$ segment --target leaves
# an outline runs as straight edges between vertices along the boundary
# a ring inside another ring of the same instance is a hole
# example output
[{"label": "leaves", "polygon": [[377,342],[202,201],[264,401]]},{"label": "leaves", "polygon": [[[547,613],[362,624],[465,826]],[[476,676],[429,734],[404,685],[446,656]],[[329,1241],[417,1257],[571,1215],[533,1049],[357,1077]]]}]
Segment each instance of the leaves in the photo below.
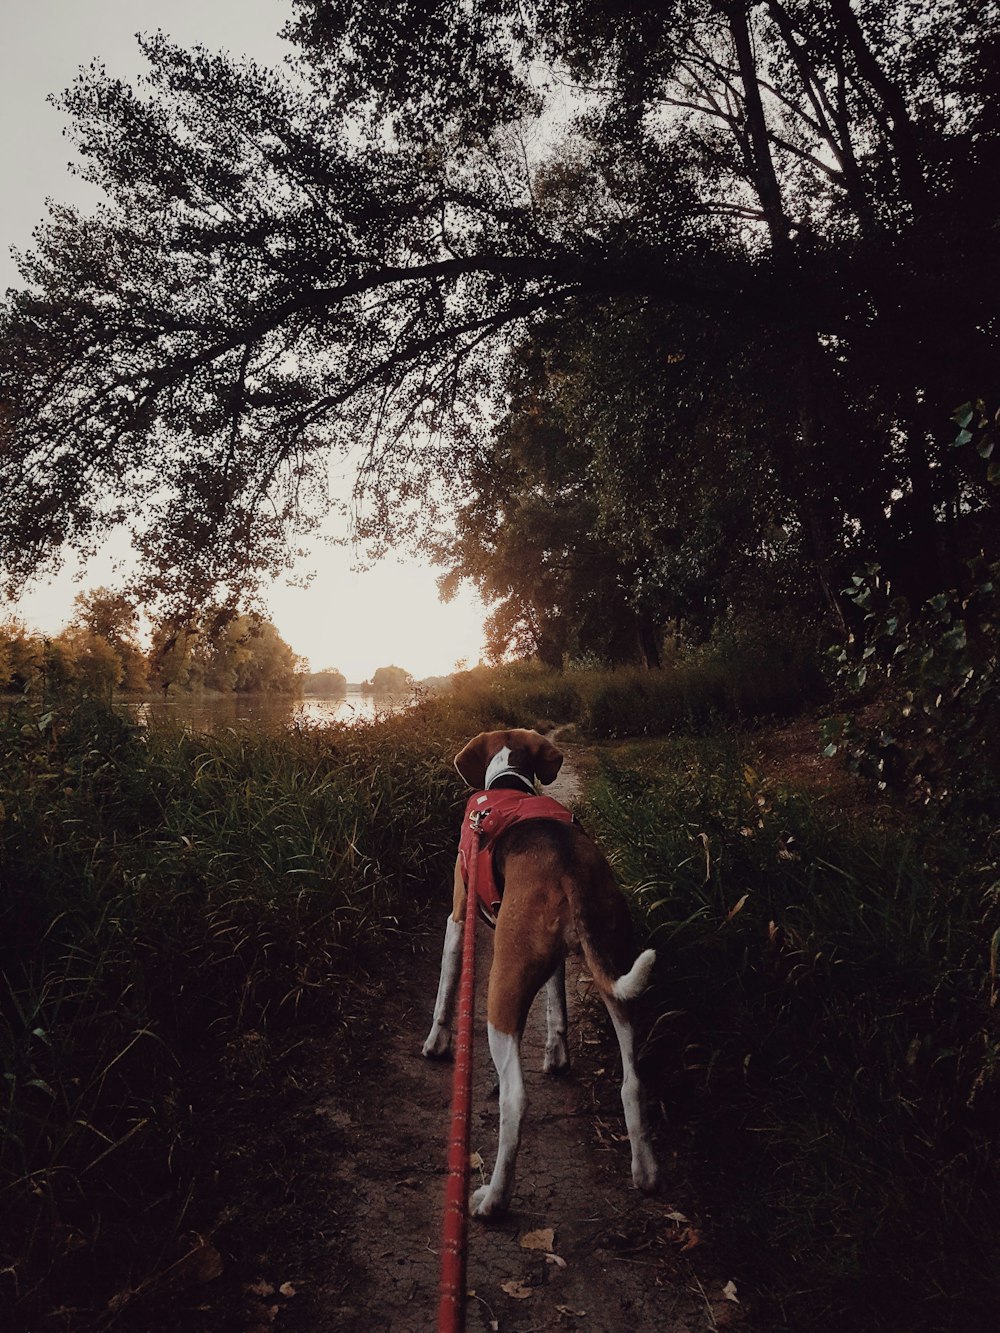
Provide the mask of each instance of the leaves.
[{"label": "leaves", "polygon": [[501,1290],[514,1299],[519,1300],[529,1299],[534,1293],[532,1288],[519,1279],[513,1278],[509,1278],[500,1283]]},{"label": "leaves", "polygon": [[546,1253],[552,1253],[554,1241],[554,1228],[545,1228],[522,1234],[519,1241],[520,1247],[524,1249],[535,1250],[540,1250]]}]

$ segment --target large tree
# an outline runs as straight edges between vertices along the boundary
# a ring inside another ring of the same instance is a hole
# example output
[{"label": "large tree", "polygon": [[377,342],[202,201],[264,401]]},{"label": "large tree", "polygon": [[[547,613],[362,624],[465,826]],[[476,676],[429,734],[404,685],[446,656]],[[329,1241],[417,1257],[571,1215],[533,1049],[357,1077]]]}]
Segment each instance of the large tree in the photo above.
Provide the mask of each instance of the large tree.
[{"label": "large tree", "polygon": [[[5,430],[0,476],[0,556],[15,584],[66,541],[86,549],[114,522],[130,523],[146,560],[147,592],[204,603],[222,586],[232,593],[289,557],[289,537],[325,512],[332,450],[356,457],[355,530],[374,542],[417,533],[463,485],[466,446],[504,391],[506,352],[530,325],[611,301],[650,312],[678,355],[702,354],[713,326],[749,355],[766,348],[776,431],[767,448],[794,499],[812,563],[828,590],[845,537],[869,530],[876,545],[906,535],[936,573],[947,556],[940,518],[989,503],[958,455],[939,446],[949,410],[995,374],[998,275],[992,183],[998,163],[995,12],[970,0],[748,3],[404,3],[387,10],[369,0],[294,0],[298,65],[284,73],[147,38],[150,78],[138,92],[92,67],[63,99],[89,176],[109,201],[90,217],[58,207],[22,264],[25,288],[10,298],[0,332]],[[543,67],[579,88],[575,99],[545,93]]]}]

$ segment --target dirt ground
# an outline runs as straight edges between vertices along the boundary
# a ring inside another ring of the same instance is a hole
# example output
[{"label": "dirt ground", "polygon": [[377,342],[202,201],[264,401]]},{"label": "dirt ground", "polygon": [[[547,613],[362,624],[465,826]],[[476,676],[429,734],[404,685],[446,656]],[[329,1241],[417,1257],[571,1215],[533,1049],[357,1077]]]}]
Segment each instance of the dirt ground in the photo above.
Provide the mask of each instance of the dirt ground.
[{"label": "dirt ground", "polygon": [[[185,1332],[300,1333],[416,1333],[437,1328],[440,1243],[453,1065],[423,1059],[419,1050],[430,1024],[451,886],[442,885],[440,911],[407,938],[395,975],[374,984],[360,1076],[345,1077],[343,1058],[318,1040],[296,1056],[292,1078],[265,1071],[275,1084],[248,1101],[246,1122],[233,1121],[226,1172],[243,1175],[243,1205],[214,1234],[227,1270],[190,1313]],[[544,996],[531,1012],[523,1053],[529,1103],[512,1210],[502,1222],[469,1221],[467,1329],[471,1332],[522,1333],[574,1329],[592,1333],[699,1333],[743,1324],[738,1273],[713,1272],[712,1251],[667,1125],[657,1145],[665,1184],[659,1197],[645,1199],[632,1188],[620,1092],[620,1064],[616,1045],[581,963],[567,968],[572,1070],[562,1078],[543,1075]],[[472,1135],[474,1188],[493,1166],[499,1114],[494,1075],[485,1038],[486,989],[492,946],[490,931],[480,923],[477,941],[477,984]],[[571,756],[555,794],[571,805],[578,780]],[[261,1125],[261,1102],[272,1109],[270,1127]]]},{"label": "dirt ground", "polygon": [[[696,1209],[672,1176],[670,1142],[658,1145],[666,1183],[660,1197],[644,1198],[632,1188],[620,1093],[620,1065],[588,978],[572,960],[567,972],[573,1068],[564,1078],[543,1075],[544,997],[533,1008],[523,1049],[529,1103],[513,1209],[502,1222],[469,1222],[467,1329],[525,1333],[548,1329],[579,1329],[594,1333],[685,1333],[734,1326],[741,1316],[730,1274],[705,1277]],[[430,1022],[450,890],[442,885],[440,913],[415,935],[405,964],[377,995],[377,1057],[365,1062],[364,1079],[345,1086],[334,1066],[317,1074],[288,1128],[289,1149],[283,1173],[296,1174],[295,1145],[299,1141],[317,1169],[316,1142],[326,1143],[329,1196],[337,1201],[336,1216],[328,1217],[311,1244],[311,1270],[296,1263],[296,1281],[285,1285],[275,1267],[246,1289],[247,1330],[270,1330],[389,1330],[404,1333],[436,1328],[447,1139],[453,1065],[421,1058],[420,1047]],[[485,996],[492,951],[490,931],[480,923],[477,950],[476,1028],[472,1139],[474,1187],[492,1166],[500,1110],[485,1035]],[[571,803],[577,784],[570,763],[554,793]]]},{"label": "dirt ground", "polygon": [[[512,1212],[495,1225],[470,1221],[468,1329],[508,1333],[575,1328],[596,1333],[678,1333],[724,1326],[734,1309],[721,1290],[705,1291],[684,1262],[676,1263],[687,1227],[680,1219],[685,1201],[670,1194],[669,1168],[665,1195],[645,1200],[632,1189],[614,1066],[594,1066],[609,1053],[587,1016],[589,982],[569,972],[575,1072],[562,1079],[542,1075],[543,1005],[536,1006],[525,1040],[524,1059],[529,1108]],[[435,1328],[446,1145],[452,1065],[426,1062],[419,1053],[435,990],[437,962],[429,951],[388,1000],[384,1019],[391,1033],[378,1086],[357,1088],[349,1098],[336,1090],[315,1112],[332,1120],[348,1149],[330,1165],[352,1206],[347,1246],[330,1273],[315,1275],[326,1293],[325,1315],[316,1330],[383,1330],[400,1333]],[[472,1146],[489,1172],[495,1151],[498,1111],[492,1067],[481,1034],[490,951],[488,932],[483,928],[479,952]],[[523,1237],[552,1229],[549,1249],[524,1248]],[[610,1085],[612,1098],[590,1089],[598,1075]]]}]

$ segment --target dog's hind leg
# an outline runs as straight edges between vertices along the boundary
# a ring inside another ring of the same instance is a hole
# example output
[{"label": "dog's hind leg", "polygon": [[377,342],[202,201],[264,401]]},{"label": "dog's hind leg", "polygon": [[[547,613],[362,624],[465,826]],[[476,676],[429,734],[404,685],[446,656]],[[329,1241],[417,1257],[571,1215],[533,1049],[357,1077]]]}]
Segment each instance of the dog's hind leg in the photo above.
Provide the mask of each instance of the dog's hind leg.
[{"label": "dog's hind leg", "polygon": [[467,895],[461,875],[460,863],[456,862],[453,912],[447,921],[443,950],[439,985],[436,998],[431,1029],[422,1047],[422,1055],[429,1058],[441,1058],[449,1053],[451,1044],[450,1025],[460,976],[463,945],[462,938]]},{"label": "dog's hind leg", "polygon": [[620,1045],[623,1068],[623,1079],[621,1095],[632,1155],[631,1168],[633,1182],[639,1190],[648,1193],[655,1191],[658,1183],[658,1169],[647,1129],[644,1105],[644,1091],[635,1066],[633,1028],[624,1005],[612,997],[603,997],[610,1016]]},{"label": "dog's hind leg", "polygon": [[546,985],[546,1042],[543,1068],[546,1073],[555,1074],[568,1070],[570,1064],[566,1037],[568,1024],[565,979],[565,960],[561,960]]},{"label": "dog's hind leg", "polygon": [[537,993],[553,971],[555,960],[543,942],[541,949],[525,929],[522,911],[512,897],[509,882],[506,900],[500,911],[494,939],[494,953],[489,982],[487,1013],[489,1046],[499,1080],[500,1104],[499,1139],[496,1162],[489,1184],[474,1193],[471,1212],[482,1219],[506,1212],[513,1192],[516,1162],[526,1107],[526,1096],[520,1057],[520,1044],[530,1006]]}]

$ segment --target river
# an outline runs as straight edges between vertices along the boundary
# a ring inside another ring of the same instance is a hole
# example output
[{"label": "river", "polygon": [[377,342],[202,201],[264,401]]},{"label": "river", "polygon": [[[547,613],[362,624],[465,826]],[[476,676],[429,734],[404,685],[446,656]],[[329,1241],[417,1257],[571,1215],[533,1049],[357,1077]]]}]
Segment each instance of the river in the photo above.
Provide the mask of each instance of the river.
[{"label": "river", "polygon": [[187,696],[165,699],[150,699],[123,705],[127,710],[142,721],[153,723],[168,719],[175,720],[195,731],[211,732],[227,726],[259,723],[292,725],[298,722],[312,724],[330,722],[348,723],[369,721],[378,714],[395,711],[411,703],[410,697],[377,696],[349,690],[345,698],[299,697],[275,695]]}]

